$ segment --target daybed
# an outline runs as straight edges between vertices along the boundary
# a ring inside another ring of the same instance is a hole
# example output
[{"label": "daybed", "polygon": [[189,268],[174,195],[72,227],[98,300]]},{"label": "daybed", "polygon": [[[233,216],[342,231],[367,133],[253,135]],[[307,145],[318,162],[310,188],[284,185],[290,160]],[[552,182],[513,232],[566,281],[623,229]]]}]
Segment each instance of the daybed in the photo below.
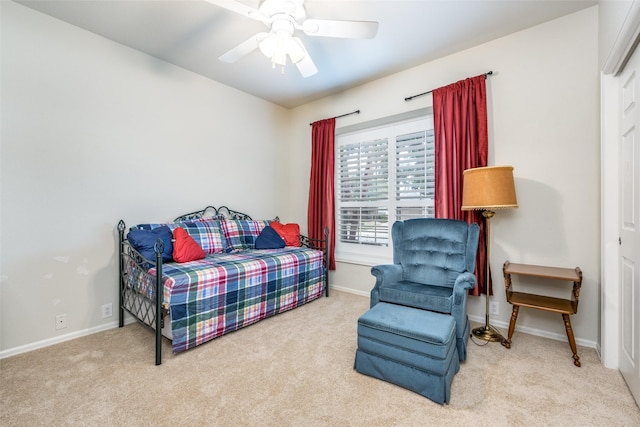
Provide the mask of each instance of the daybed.
[{"label": "daybed", "polygon": [[125,311],[155,331],[156,349],[156,365],[161,364],[162,335],[171,340],[173,353],[186,350],[270,316],[292,309],[328,293],[328,272],[327,266],[328,229],[323,240],[314,240],[300,234],[296,224],[281,225],[278,221],[254,221],[248,215],[223,207],[217,208],[210,206],[202,210],[181,216],[168,224],[139,224],[131,228],[125,237],[126,225],[122,220],[118,223],[119,239],[119,327],[124,326]]}]

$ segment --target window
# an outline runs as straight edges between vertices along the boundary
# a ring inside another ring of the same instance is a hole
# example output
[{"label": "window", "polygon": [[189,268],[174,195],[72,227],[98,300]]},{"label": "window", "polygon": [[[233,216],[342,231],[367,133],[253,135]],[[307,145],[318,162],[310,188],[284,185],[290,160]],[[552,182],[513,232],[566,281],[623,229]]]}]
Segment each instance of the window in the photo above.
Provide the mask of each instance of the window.
[{"label": "window", "polygon": [[425,118],[411,120],[337,136],[336,149],[336,252],[337,258],[348,261],[378,262],[377,258],[388,258],[391,254],[391,225],[397,220],[434,216],[434,136],[432,115]]}]

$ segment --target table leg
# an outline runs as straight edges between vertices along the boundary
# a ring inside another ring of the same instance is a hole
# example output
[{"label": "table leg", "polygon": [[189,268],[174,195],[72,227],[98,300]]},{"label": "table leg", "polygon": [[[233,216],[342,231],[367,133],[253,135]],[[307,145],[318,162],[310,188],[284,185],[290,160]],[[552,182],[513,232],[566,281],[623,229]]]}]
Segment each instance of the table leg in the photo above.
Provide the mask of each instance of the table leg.
[{"label": "table leg", "polygon": [[581,363],[577,354],[577,350],[570,320],[569,314],[562,314],[570,346],[573,353],[574,365],[580,368]]},{"label": "table leg", "polygon": [[508,332],[508,337],[505,341],[504,339],[502,343],[507,349],[510,349],[511,345],[511,340],[515,327],[519,310],[519,306],[515,305],[514,304],[512,311]]}]

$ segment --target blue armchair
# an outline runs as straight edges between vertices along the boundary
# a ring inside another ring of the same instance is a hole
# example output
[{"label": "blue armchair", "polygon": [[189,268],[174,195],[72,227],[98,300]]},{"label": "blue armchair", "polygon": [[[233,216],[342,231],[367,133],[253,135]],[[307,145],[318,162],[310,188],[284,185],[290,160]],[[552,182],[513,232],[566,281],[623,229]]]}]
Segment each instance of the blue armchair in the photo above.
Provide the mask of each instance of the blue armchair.
[{"label": "blue armchair", "polygon": [[374,266],[370,272],[377,280],[371,292],[370,306],[374,306],[379,302],[385,302],[408,306],[452,315],[456,323],[456,343],[460,360],[466,360],[466,347],[470,331],[470,325],[466,311],[468,290],[474,288],[476,281],[474,273],[479,234],[479,226],[458,220],[446,219],[421,218],[395,222],[392,227],[393,257],[394,264]]}]

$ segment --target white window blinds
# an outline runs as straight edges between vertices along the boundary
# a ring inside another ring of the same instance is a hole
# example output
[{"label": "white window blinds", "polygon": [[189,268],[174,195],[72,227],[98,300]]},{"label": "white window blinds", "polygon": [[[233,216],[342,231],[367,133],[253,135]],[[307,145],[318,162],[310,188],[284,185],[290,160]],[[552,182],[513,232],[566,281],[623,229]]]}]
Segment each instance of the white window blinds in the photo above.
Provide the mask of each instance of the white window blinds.
[{"label": "white window blinds", "polygon": [[339,146],[338,163],[339,178],[338,182],[340,207],[337,218],[340,241],[375,245],[386,245],[388,238],[388,210],[386,206],[389,190],[389,146],[387,137],[372,140],[352,143]]},{"label": "white window blinds", "polygon": [[337,254],[355,251],[359,253],[387,251],[390,244],[390,228],[394,221],[412,218],[433,216],[434,174],[434,139],[432,118],[428,117],[338,136],[336,147],[336,201],[337,237],[336,248]]},{"label": "white window blinds", "polygon": [[434,133],[431,129],[397,136],[395,153],[396,163],[395,175],[396,179],[395,192],[395,199],[397,203],[396,212],[396,220],[403,220],[418,217],[433,217],[433,204],[435,177],[434,152]]}]

